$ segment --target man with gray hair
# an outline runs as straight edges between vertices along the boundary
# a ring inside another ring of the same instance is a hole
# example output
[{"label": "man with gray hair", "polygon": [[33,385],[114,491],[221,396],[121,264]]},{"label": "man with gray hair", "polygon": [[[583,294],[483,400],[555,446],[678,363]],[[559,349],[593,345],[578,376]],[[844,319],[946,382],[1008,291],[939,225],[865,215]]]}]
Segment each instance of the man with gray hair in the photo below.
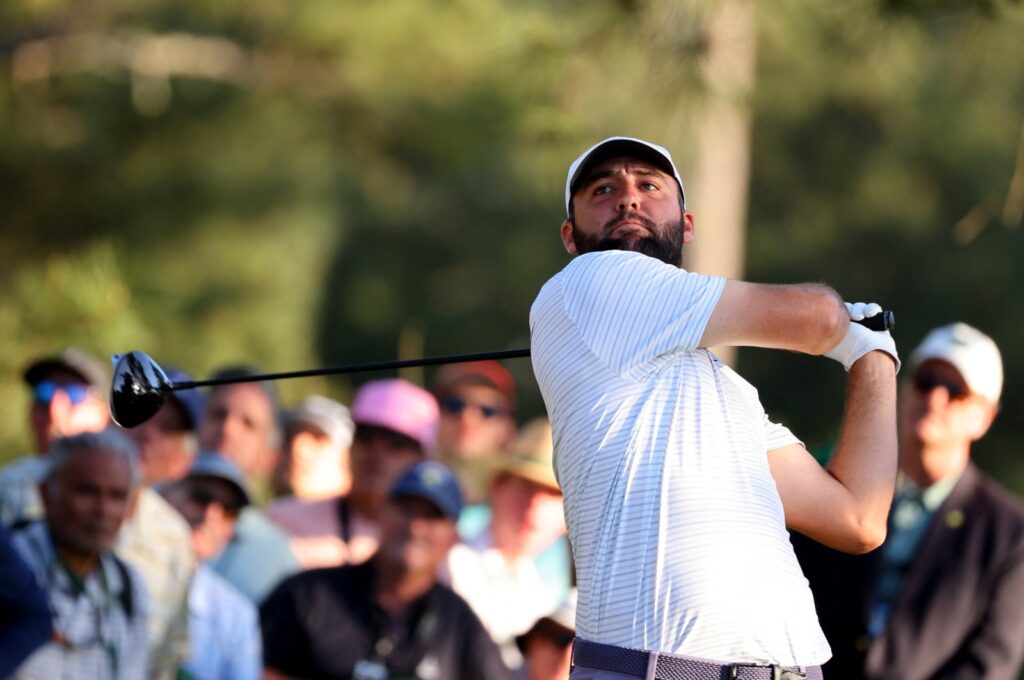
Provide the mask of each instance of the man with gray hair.
[{"label": "man with gray hair", "polygon": [[146,675],[148,651],[147,635],[148,595],[140,575],[130,566],[118,559],[111,550],[128,510],[130,498],[140,479],[136,446],[119,433],[110,429],[99,432],[83,433],[55,441],[48,455],[48,467],[40,488],[46,520],[26,525],[15,531],[14,546],[29,565],[47,596],[53,616],[53,639],[33,654],[12,676],[15,680],[66,677],[135,680]]}]

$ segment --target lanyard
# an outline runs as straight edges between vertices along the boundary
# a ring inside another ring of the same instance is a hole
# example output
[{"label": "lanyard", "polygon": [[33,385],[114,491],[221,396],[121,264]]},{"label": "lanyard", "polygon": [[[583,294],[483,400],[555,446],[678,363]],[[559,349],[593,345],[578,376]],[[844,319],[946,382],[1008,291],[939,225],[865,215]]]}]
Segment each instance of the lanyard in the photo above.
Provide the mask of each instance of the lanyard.
[{"label": "lanyard", "polygon": [[[86,580],[78,577],[61,561],[55,550],[48,550],[41,537],[31,530],[25,530],[29,544],[37,557],[37,563],[44,569],[45,577],[44,588],[53,623],[53,642],[67,652],[86,649],[95,645],[101,645],[109,662],[112,678],[117,678],[119,667],[119,650],[113,638],[112,622],[107,614],[110,607],[118,604],[117,598],[112,593],[102,556],[95,569],[99,583],[99,598],[95,597]],[[81,639],[72,639],[70,628],[78,618],[82,605],[91,606],[93,613],[91,635]],[[66,616],[56,605],[54,596],[63,591],[75,604]],[[123,583],[121,587],[130,587],[129,583]]]}]

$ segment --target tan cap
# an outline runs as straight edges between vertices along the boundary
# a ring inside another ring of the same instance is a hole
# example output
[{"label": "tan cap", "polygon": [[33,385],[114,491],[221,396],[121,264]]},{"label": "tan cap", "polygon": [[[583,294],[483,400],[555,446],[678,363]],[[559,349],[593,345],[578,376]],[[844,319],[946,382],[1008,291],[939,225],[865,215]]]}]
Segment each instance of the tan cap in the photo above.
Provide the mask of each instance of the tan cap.
[{"label": "tan cap", "polygon": [[68,347],[58,355],[41,358],[35,361],[26,368],[23,375],[24,381],[29,385],[33,386],[45,378],[50,373],[57,370],[65,370],[77,374],[88,384],[100,393],[105,393],[110,388],[110,372],[102,361],[78,348],[74,347]]}]

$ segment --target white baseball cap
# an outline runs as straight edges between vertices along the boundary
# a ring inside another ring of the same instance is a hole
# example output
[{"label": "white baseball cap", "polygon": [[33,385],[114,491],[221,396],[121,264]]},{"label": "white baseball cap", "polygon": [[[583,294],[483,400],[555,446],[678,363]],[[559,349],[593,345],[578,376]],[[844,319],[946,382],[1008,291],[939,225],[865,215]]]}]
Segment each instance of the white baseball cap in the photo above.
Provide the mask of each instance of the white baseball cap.
[{"label": "white baseball cap", "polygon": [[331,399],[318,395],[313,395],[308,397],[295,408],[286,415],[285,420],[288,425],[304,423],[311,425],[320,431],[338,446],[345,448],[351,446],[354,432],[354,425],[348,409],[343,405]]},{"label": "white baseball cap", "polygon": [[982,396],[994,403],[998,403],[1003,383],[1003,369],[1000,351],[992,339],[980,331],[962,322],[959,322],[937,328],[930,332],[910,356],[911,366],[915,368],[926,360],[935,359],[943,360],[953,365],[959,372],[972,392]]},{"label": "white baseball cap", "polygon": [[669,172],[678,182],[685,206],[685,193],[682,180],[668,150],[658,145],[639,139],[630,137],[614,136],[597,143],[577,158],[571,165],[567,174],[565,192],[565,202],[567,214],[569,216],[572,195],[578,184],[594,166],[610,158],[623,157],[634,157],[652,162],[664,171]]}]

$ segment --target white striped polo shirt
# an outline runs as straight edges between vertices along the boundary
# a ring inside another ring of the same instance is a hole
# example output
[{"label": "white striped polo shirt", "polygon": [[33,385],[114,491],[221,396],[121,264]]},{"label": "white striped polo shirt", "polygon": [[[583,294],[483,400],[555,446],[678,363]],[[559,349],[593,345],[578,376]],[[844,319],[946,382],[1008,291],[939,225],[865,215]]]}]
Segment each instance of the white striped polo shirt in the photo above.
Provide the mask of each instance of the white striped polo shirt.
[{"label": "white striped polo shirt", "polygon": [[770,662],[788,665],[817,665],[829,659],[830,651],[816,618],[812,596],[792,549],[779,496],[768,466],[767,451],[799,441],[786,428],[770,422],[753,387],[708,351],[696,348],[726,280],[695,274],[634,252],[610,251],[581,255],[545,284],[530,310],[532,364],[554,429],[555,467],[564,496],[579,585],[577,635],[603,643],[689,655],[727,662]]}]

